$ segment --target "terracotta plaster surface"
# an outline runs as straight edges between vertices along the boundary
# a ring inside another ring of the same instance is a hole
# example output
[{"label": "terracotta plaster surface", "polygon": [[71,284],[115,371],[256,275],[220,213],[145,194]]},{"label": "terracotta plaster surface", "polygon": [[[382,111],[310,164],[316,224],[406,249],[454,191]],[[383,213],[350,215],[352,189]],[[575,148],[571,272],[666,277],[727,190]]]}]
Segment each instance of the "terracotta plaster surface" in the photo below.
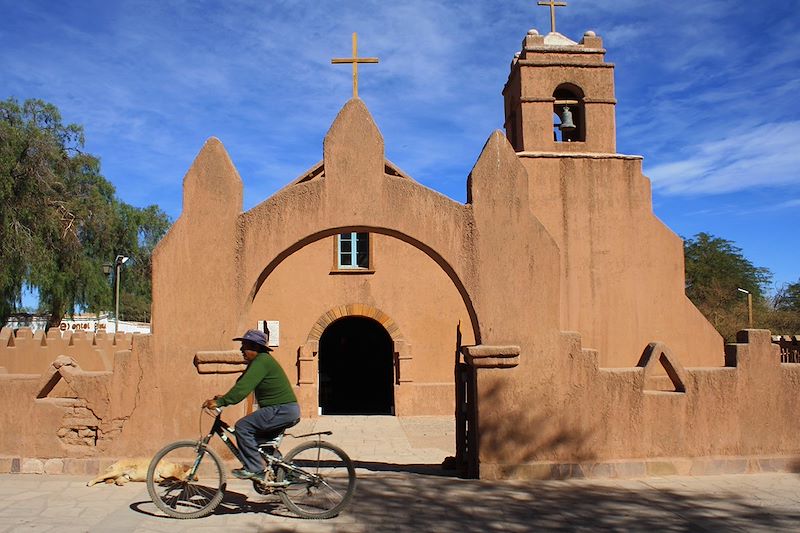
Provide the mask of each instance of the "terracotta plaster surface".
[{"label": "terracotta plaster surface", "polygon": [[[539,361],[543,367],[556,366],[558,379],[548,385],[538,382],[535,372],[525,375],[526,359],[514,369],[478,369],[481,447],[480,468],[481,477],[553,477],[552,465],[572,464],[587,466],[615,460],[632,461],[649,472],[647,464],[660,457],[673,465],[675,457],[755,457],[771,455],[785,458],[790,465],[799,452],[795,437],[800,425],[792,404],[800,381],[800,365],[781,364],[776,356],[777,347],[770,342],[768,330],[748,330],[740,334],[740,343],[727,346],[729,366],[718,368],[681,368],[680,373],[685,381],[686,392],[652,391],[647,388],[644,367],[605,369],[598,367],[595,350],[582,350],[578,334],[563,334],[561,339],[569,357],[562,361]],[[526,394],[508,393],[515,388],[526,389]],[[526,402],[514,401],[525,396]]]},{"label": "terracotta plaster surface", "polygon": [[[521,53],[512,64],[508,81],[503,91],[506,102],[506,130],[513,130],[514,147],[518,151],[550,151],[569,152],[580,151],[612,153],[616,151],[614,75],[614,64],[604,63],[605,50],[599,37],[592,38],[574,46],[549,46],[544,44],[545,37],[540,35],[527,35],[523,41]],[[566,83],[582,89],[587,128],[585,141],[572,143],[556,143],[553,139],[553,116],[554,90]]]},{"label": "terracotta plaster surface", "polygon": [[[242,181],[220,141],[207,140],[184,178],[183,212],[153,253],[152,335],[134,337],[0,331],[0,401],[15,408],[0,413],[0,465],[23,459],[78,469],[73,460],[100,462],[150,454],[172,440],[198,437],[212,421],[200,415],[201,401],[228,390],[244,367],[234,337],[263,320],[280,322],[279,344],[273,353],[293,383],[305,417],[315,417],[319,403],[318,363],[325,328],[346,317],[364,317],[383,327],[392,346],[394,407],[398,416],[464,413],[469,420],[467,460],[483,478],[653,475],[787,468],[800,453],[800,419],[793,408],[800,385],[800,364],[783,364],[768,331],[747,330],[729,347],[684,295],[682,241],[652,213],[649,180],[641,173],[641,157],[615,154],[613,66],[604,62],[601,38],[587,35],[581,43],[550,46],[538,35],[527,35],[505,88],[507,135],[491,133],[467,180],[467,204],[458,203],[417,183],[385,158],[383,138],[361,99],[347,101],[324,138],[323,161],[247,212],[242,212]],[[552,138],[553,93],[564,82],[580,88],[587,126],[585,142],[557,143]],[[371,266],[361,272],[343,272],[336,267],[336,235],[345,231],[370,233]],[[458,390],[469,391],[465,406],[456,406],[456,360],[468,366]],[[231,424],[250,408],[244,401],[223,415]]]},{"label": "terracotta plaster surface", "polygon": [[8,374],[42,373],[58,355],[68,355],[80,363],[83,369],[91,371],[100,371],[111,370],[113,363],[113,353],[118,350],[130,350],[133,335],[120,333],[115,337],[102,332],[94,333],[79,331],[62,333],[53,327],[45,334],[40,331],[33,333],[27,328],[21,328],[15,333],[7,328],[3,328],[0,338],[0,367],[5,368]]},{"label": "terracotta plaster surface", "polygon": [[[664,341],[687,366],[722,366],[724,358],[722,338],[684,295],[683,241],[652,214],[650,181],[641,174],[641,161],[633,159],[586,157],[553,158],[523,153],[522,161],[531,177],[529,200],[533,211],[557,242],[561,252],[561,329],[581,332],[584,345],[599,350],[601,366],[622,367],[635,364],[647,343],[656,340]],[[628,327],[614,327],[624,323]]]},{"label": "terracotta plaster surface", "polygon": [[[49,458],[69,456],[76,457],[92,456],[109,450],[136,406],[136,394],[142,371],[131,364],[132,349],[115,351],[110,371],[85,371],[75,358],[65,355],[57,355],[49,365],[36,374],[5,374],[0,376],[2,394],[7,405],[16,405],[14,410],[6,410],[1,414],[3,427],[16,430],[0,432],[0,450],[19,452],[23,450],[28,456]],[[138,335],[134,341],[135,346],[142,337]]]},{"label": "terracotta plaster surface", "polygon": [[[269,276],[254,299],[250,314],[250,324],[260,319],[280,320],[281,347],[274,354],[300,385],[301,403],[309,415],[315,414],[317,401],[318,346],[314,346],[306,359],[296,348],[319,340],[326,327],[340,318],[351,316],[368,317],[382,324],[393,339],[395,357],[402,357],[396,379],[395,396],[397,414],[450,414],[454,412],[453,366],[455,358],[457,329],[460,325],[464,343],[474,343],[470,317],[459,292],[439,265],[421,250],[397,238],[375,233],[372,238],[374,269],[363,273],[337,271],[334,265],[335,237],[330,236],[306,245],[282,261]],[[427,397],[424,401],[414,401],[421,393]],[[408,402],[417,403],[417,407],[408,406]]]}]

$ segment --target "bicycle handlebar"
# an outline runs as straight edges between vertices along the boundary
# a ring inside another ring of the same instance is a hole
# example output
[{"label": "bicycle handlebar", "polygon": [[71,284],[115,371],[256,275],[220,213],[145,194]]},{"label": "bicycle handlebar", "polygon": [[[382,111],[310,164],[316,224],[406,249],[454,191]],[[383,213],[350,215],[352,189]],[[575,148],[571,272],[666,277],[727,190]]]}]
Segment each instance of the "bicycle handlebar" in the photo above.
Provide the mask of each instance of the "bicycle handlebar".
[{"label": "bicycle handlebar", "polygon": [[206,408],[203,404],[200,409],[207,410],[210,412],[214,412],[217,414],[221,414],[222,412],[223,407],[217,406],[212,409],[213,408]]}]

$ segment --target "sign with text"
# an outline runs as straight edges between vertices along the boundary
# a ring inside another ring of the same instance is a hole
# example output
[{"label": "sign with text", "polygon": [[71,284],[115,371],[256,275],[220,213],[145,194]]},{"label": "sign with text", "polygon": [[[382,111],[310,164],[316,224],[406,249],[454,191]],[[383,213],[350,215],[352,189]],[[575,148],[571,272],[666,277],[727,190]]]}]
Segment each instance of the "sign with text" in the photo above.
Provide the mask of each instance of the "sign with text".
[{"label": "sign with text", "polygon": [[269,331],[269,336],[268,347],[279,347],[280,331],[280,321],[260,320],[258,322],[257,328],[262,331]]}]

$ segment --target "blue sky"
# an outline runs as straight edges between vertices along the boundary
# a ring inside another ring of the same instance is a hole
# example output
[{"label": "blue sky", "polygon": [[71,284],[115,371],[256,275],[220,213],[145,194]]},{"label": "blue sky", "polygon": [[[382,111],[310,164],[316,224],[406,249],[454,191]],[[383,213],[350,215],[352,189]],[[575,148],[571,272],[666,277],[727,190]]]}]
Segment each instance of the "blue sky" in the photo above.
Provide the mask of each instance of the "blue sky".
[{"label": "blue sky", "polygon": [[[103,171],[123,201],[139,206],[158,204],[174,219],[181,213],[181,180],[206,138],[216,136],[224,143],[245,184],[245,210],[257,204],[320,160],[323,136],[352,91],[349,66],[330,64],[330,58],[350,56],[352,31],[359,32],[359,55],[380,57],[380,64],[360,66],[359,91],[385,137],[387,157],[418,181],[463,203],[467,176],[489,134],[503,124],[502,90],[512,58],[529,28],[549,32],[549,11],[532,0],[425,0],[385,1],[218,0],[94,1],[0,0],[0,98],[41,98],[59,106],[65,121],[84,125],[88,151],[100,157]],[[687,237],[703,231],[734,241],[754,264],[770,268],[778,285],[800,279],[797,221],[800,205],[800,49],[796,44],[800,15],[798,0],[674,0],[667,2],[636,0],[570,0],[557,14],[557,31],[577,41],[589,29],[603,37],[608,61],[616,65],[618,152],[644,155],[644,171],[653,181],[654,211],[674,232]]]}]

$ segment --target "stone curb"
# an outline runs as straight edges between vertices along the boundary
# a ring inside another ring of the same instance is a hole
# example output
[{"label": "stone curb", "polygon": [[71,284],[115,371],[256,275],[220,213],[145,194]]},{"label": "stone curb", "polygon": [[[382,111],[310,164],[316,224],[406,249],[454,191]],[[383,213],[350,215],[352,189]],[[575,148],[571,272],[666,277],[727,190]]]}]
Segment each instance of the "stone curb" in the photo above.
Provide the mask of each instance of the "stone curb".
[{"label": "stone curb", "polygon": [[[497,479],[506,478],[510,475],[519,479],[617,479],[674,476],[691,476],[798,472],[800,468],[800,456],[730,456],[725,457],[677,458],[660,458],[637,460],[626,460],[590,463],[566,463],[542,462],[517,465],[481,464],[482,479]],[[96,475],[118,460],[106,458],[52,458],[48,459],[0,456],[0,474],[19,473],[23,474],[72,475]]]},{"label": "stone curb", "polygon": [[541,462],[513,465],[484,463],[480,465],[481,478],[494,480],[511,478],[548,480],[557,479],[618,479],[675,476],[694,476],[736,474],[782,473],[800,471],[800,456],[727,456],[721,457],[678,458],[659,458],[635,460],[625,460],[589,463],[567,463]]}]

